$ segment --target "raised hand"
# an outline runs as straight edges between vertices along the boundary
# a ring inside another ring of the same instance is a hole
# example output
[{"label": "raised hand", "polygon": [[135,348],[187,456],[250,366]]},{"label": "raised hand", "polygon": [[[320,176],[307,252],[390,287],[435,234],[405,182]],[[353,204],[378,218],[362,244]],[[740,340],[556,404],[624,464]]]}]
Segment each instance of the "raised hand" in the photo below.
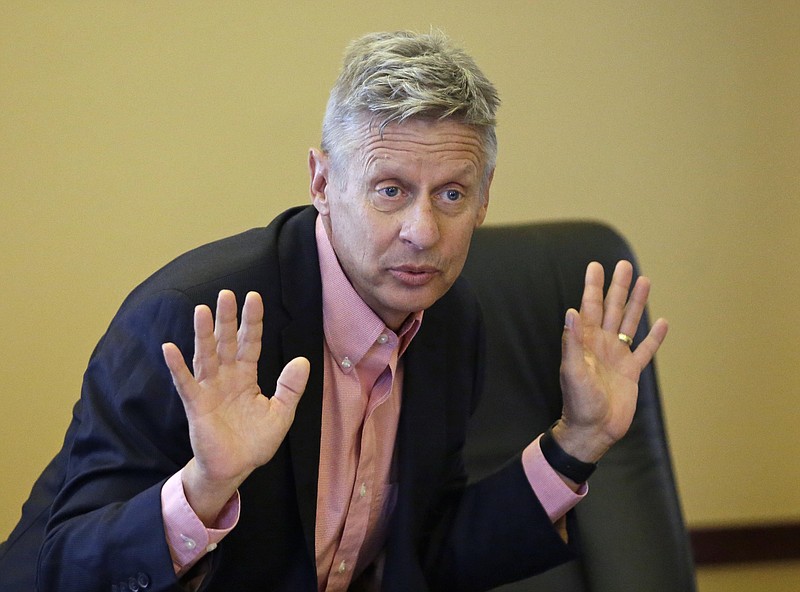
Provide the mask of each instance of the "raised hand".
[{"label": "raised hand", "polygon": [[204,523],[211,524],[226,502],[250,473],[273,457],[292,423],[296,407],[305,388],[310,369],[306,358],[296,358],[288,363],[280,375],[274,396],[270,399],[262,395],[257,380],[257,365],[260,354],[263,323],[263,304],[259,295],[253,292],[247,295],[243,306],[241,326],[237,327],[237,307],[234,293],[224,290],[219,293],[215,321],[209,307],[202,305],[195,308],[194,319],[195,339],[194,374],[189,371],[177,346],[171,343],[163,344],[163,354],[187,414],[191,444],[195,456],[183,470],[183,485],[189,503]]},{"label": "raised hand", "polygon": [[640,373],[651,360],[666,336],[668,327],[664,319],[657,320],[644,340],[632,349],[625,336],[634,336],[649,297],[650,283],[646,277],[640,277],[628,295],[634,270],[628,261],[620,261],[616,266],[608,292],[603,299],[604,271],[600,263],[590,263],[587,270],[580,312],[570,308],[566,313],[560,376],[563,395],[562,419],[553,428],[553,436],[565,451],[584,462],[595,462],[629,430],[636,406]]}]

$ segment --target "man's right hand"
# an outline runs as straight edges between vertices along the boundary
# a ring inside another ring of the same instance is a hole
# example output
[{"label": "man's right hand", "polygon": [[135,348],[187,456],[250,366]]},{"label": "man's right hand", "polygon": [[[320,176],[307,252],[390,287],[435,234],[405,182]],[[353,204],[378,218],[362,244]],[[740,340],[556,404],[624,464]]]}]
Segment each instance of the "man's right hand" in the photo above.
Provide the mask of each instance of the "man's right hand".
[{"label": "man's right hand", "polygon": [[182,476],[186,498],[197,515],[207,526],[211,526],[225,504],[251,472],[271,459],[285,437],[292,423],[297,405],[306,385],[311,366],[306,358],[295,358],[286,365],[279,378],[274,396],[270,398],[262,395],[257,380],[257,365],[260,354],[264,311],[261,296],[254,292],[248,293],[243,307],[241,326],[237,327],[237,308],[235,296],[231,291],[224,290],[219,293],[215,322],[209,307],[204,305],[197,306],[194,313],[195,353],[193,361],[194,373],[190,372],[177,346],[171,343],[163,344],[163,354],[187,414],[191,444],[195,456],[184,468]]}]

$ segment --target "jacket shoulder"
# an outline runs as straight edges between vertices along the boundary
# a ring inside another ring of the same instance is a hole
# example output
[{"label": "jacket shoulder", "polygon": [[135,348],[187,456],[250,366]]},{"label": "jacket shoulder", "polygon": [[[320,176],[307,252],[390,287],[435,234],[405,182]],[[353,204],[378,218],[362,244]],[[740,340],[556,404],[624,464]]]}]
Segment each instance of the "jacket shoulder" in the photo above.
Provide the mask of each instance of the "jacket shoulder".
[{"label": "jacket shoulder", "polygon": [[279,290],[281,249],[287,240],[307,242],[309,238],[313,241],[315,212],[310,206],[303,206],[284,211],[267,226],[252,229],[199,246],[177,257],[155,272],[132,291],[121,307],[121,311],[136,305],[161,291],[179,291],[196,304],[213,304],[220,290],[230,288],[241,300],[248,291],[256,291],[266,297],[273,296],[269,290]]}]

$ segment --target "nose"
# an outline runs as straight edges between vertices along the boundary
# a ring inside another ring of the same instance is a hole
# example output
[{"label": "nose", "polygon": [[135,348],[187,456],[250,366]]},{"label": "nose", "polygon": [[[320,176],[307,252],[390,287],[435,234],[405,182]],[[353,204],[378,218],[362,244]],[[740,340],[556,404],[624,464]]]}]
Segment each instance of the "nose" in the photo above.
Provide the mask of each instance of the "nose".
[{"label": "nose", "polygon": [[411,207],[405,209],[400,234],[401,240],[419,250],[430,248],[439,240],[440,236],[439,220],[435,209],[430,199],[418,199],[413,200]]}]

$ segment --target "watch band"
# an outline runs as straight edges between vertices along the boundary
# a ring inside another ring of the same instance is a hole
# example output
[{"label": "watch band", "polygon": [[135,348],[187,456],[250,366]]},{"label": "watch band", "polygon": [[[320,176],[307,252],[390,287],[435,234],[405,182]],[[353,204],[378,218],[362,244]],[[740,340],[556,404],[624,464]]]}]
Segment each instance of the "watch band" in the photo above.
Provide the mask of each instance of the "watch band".
[{"label": "watch band", "polygon": [[574,482],[578,483],[582,483],[588,480],[597,467],[597,463],[588,463],[579,460],[565,452],[556,441],[552,434],[552,428],[549,428],[542,436],[540,440],[540,448],[545,459],[552,468]]}]

